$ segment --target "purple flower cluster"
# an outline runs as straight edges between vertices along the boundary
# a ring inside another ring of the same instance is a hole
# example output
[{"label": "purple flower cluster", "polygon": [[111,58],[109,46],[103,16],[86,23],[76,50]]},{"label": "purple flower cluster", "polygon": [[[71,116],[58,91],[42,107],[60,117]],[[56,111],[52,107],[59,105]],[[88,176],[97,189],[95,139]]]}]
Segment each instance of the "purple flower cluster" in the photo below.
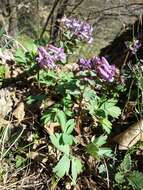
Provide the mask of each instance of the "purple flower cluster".
[{"label": "purple flower cluster", "polygon": [[97,73],[98,73],[101,78],[110,82],[112,82],[114,80],[115,72],[115,65],[109,65],[109,64],[105,57],[100,57],[102,58],[97,57],[96,56],[94,60],[97,65],[96,68]]},{"label": "purple flower cluster", "polygon": [[93,29],[93,28],[89,23],[83,22],[80,21],[76,19],[63,17],[61,20],[61,22],[63,26],[64,27],[68,29],[76,36],[80,39],[83,40],[87,41],[88,43],[92,43],[93,39],[92,35]]},{"label": "purple flower cluster", "polygon": [[79,65],[82,70],[86,70],[90,69],[96,72],[99,77],[107,81],[112,82],[114,79],[115,73],[115,69],[116,71],[115,65],[109,65],[109,64],[105,57],[102,57],[100,58],[96,56],[91,59],[87,60],[88,59],[81,58],[78,62]]},{"label": "purple flower cluster", "polygon": [[139,40],[135,40],[132,42],[125,42],[125,44],[127,47],[128,48],[131,50],[132,54],[136,54],[139,49],[141,46],[141,44]]},{"label": "purple flower cluster", "polygon": [[52,69],[56,67],[56,64],[54,64],[58,61],[64,61],[66,57],[65,52],[64,54],[64,49],[62,48],[58,48],[50,44],[45,48],[43,47],[42,46],[38,48],[38,57],[36,59],[39,64],[41,68],[45,68]]},{"label": "purple flower cluster", "polygon": [[92,63],[91,59],[80,58],[78,61],[78,62],[80,69],[85,70],[92,69]]}]

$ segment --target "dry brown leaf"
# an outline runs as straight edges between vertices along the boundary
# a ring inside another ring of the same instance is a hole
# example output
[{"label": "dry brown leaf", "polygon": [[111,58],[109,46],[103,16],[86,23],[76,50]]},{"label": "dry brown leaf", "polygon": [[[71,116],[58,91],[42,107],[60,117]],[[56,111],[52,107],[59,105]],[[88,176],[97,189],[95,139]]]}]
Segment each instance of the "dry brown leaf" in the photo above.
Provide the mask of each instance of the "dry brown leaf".
[{"label": "dry brown leaf", "polygon": [[48,161],[48,157],[47,159],[46,157],[42,159],[42,163],[44,164]]},{"label": "dry brown leaf", "polygon": [[46,155],[39,152],[34,151],[36,152],[32,151],[26,154],[27,158],[40,162],[43,162],[41,163],[47,162]]},{"label": "dry brown leaf", "polygon": [[23,102],[20,102],[13,112],[13,116],[18,120],[18,124],[19,123],[23,120],[25,115],[24,104]]},{"label": "dry brown leaf", "polygon": [[65,65],[64,65],[62,69],[64,71],[76,71],[79,67],[80,66],[76,63],[69,63]]},{"label": "dry brown leaf", "polygon": [[43,109],[41,108],[45,109],[51,106],[55,103],[55,101],[51,99],[49,99],[45,101],[41,104],[40,108]]},{"label": "dry brown leaf", "polygon": [[118,143],[119,145],[119,150],[126,150],[134,145],[139,141],[143,141],[143,119],[139,121],[130,126],[129,128],[118,135],[114,137],[114,141]]},{"label": "dry brown leaf", "polygon": [[14,67],[11,71],[10,75],[12,78],[16,78],[17,77],[23,72],[21,68],[17,67]]},{"label": "dry brown leaf", "polygon": [[55,128],[59,127],[59,123],[52,123],[44,125],[44,129],[50,134],[53,134],[55,130]]},{"label": "dry brown leaf", "polygon": [[9,65],[7,63],[4,65],[5,73],[5,78],[10,78],[10,73],[11,73]]},{"label": "dry brown leaf", "polygon": [[4,128],[8,127],[11,128],[12,126],[11,121],[5,120],[5,119],[0,117],[0,129],[4,127]]},{"label": "dry brown leaf", "polygon": [[32,151],[26,154],[27,158],[35,160],[34,159],[40,154],[37,152]]},{"label": "dry brown leaf", "polygon": [[13,104],[13,100],[11,96],[11,92],[9,90],[5,89],[1,89],[0,92],[0,117],[3,118],[8,114],[11,112]]}]

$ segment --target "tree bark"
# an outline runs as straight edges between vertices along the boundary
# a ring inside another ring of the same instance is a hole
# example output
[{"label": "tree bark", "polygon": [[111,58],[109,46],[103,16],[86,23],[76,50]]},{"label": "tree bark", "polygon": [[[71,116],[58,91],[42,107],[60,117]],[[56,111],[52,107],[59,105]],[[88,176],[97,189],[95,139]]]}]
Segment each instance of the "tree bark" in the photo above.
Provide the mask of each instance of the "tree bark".
[{"label": "tree bark", "polygon": [[17,33],[17,5],[16,0],[9,0],[8,4],[10,16],[9,17],[9,22],[8,33],[9,35],[14,37]]}]

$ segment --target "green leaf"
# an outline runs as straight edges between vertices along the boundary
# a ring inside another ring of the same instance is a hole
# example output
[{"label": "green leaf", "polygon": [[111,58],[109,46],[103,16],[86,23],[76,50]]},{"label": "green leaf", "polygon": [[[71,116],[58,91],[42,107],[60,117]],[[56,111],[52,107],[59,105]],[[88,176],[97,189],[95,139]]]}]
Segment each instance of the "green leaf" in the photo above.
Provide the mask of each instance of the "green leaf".
[{"label": "green leaf", "polygon": [[87,153],[94,157],[95,159],[99,159],[98,150],[100,149],[95,145],[97,144],[91,143],[88,145],[87,145],[86,149]]},{"label": "green leaf", "polygon": [[33,96],[28,96],[27,101],[28,106],[29,105],[35,102],[37,102],[41,103],[46,97],[45,95],[37,95]]},{"label": "green leaf", "polygon": [[102,105],[101,107],[106,108],[114,106],[117,102],[117,100],[113,99],[107,99]]},{"label": "green leaf", "polygon": [[102,164],[99,166],[98,167],[99,174],[104,174],[105,173],[106,175],[107,170],[106,172],[106,168],[105,164]]},{"label": "green leaf", "polygon": [[112,150],[109,148],[105,147],[101,147],[100,149],[99,147],[98,154],[100,157],[107,157],[111,158],[112,156]]},{"label": "green leaf", "polygon": [[40,70],[39,77],[36,79],[42,84],[46,84],[48,86],[54,86],[56,84],[57,78],[57,73],[53,70],[47,70],[49,71],[45,70],[47,71],[43,70]]},{"label": "green leaf", "polygon": [[96,159],[100,159],[102,157],[112,157],[112,150],[110,148],[104,147],[100,147],[106,143],[107,136],[105,136],[101,135],[100,137],[96,138],[93,142],[88,145],[87,146],[87,153],[88,153],[94,157]]},{"label": "green leaf", "polygon": [[88,153],[96,159],[98,160],[102,158],[103,157],[110,157],[111,159],[112,155],[112,150],[110,148],[104,147],[99,148],[95,145],[97,144],[91,143],[87,146],[87,153]]},{"label": "green leaf", "polygon": [[1,65],[0,68],[0,78],[3,79],[4,79],[6,70],[5,66]]},{"label": "green leaf", "polygon": [[66,133],[63,133],[62,136],[63,142],[68,145],[72,145],[73,143],[73,136]]},{"label": "green leaf", "polygon": [[94,145],[95,143],[97,147],[99,147],[106,143],[107,137],[107,135],[101,135],[101,136],[97,138],[93,141]]},{"label": "green leaf", "polygon": [[97,93],[89,87],[87,87],[84,89],[83,98],[87,101],[89,101],[94,100],[94,101],[99,97],[95,94]]},{"label": "green leaf", "polygon": [[5,26],[1,26],[0,31],[0,40],[1,38],[5,32]]},{"label": "green leaf", "polygon": [[23,42],[23,46],[27,49],[27,51],[35,53],[37,53],[37,47],[32,39],[28,38],[30,39],[28,39]]},{"label": "green leaf", "polygon": [[18,168],[25,164],[26,160],[26,159],[19,155],[17,155],[16,158],[16,168]]},{"label": "green leaf", "polygon": [[51,135],[50,134],[50,139],[52,143],[57,149],[66,154],[69,155],[70,149],[69,145],[65,144],[66,145],[62,144],[61,145],[62,135],[63,134],[56,133]]},{"label": "green leaf", "polygon": [[67,134],[71,134],[75,126],[75,120],[73,119],[71,119],[67,121],[66,126],[66,130],[67,128],[66,132]]},{"label": "green leaf", "polygon": [[16,50],[15,55],[15,61],[18,63],[26,63],[26,61],[25,52],[21,49],[20,48]]},{"label": "green leaf", "polygon": [[63,132],[66,132],[67,129],[66,124],[66,116],[64,112],[63,111],[59,111],[57,114],[57,118]]},{"label": "green leaf", "polygon": [[104,118],[100,120],[100,122],[104,130],[109,134],[110,133],[112,128],[112,123],[106,118]]},{"label": "green leaf", "polygon": [[64,42],[60,40],[60,47],[64,48]]},{"label": "green leaf", "polygon": [[131,170],[132,161],[131,158],[130,154],[126,154],[121,164],[120,165],[120,169],[125,172],[127,172]]},{"label": "green leaf", "polygon": [[100,108],[106,111],[106,114],[112,116],[114,118],[118,118],[118,117],[121,113],[121,109],[118,107],[114,105],[118,102],[117,101],[113,99],[108,99],[110,100],[107,100],[102,104]]},{"label": "green leaf", "polygon": [[106,118],[107,116],[107,114],[105,110],[99,108],[98,110],[97,108],[96,115],[99,117]]},{"label": "green leaf", "polygon": [[53,171],[59,178],[62,178],[65,174],[68,175],[70,167],[70,159],[69,158],[65,153],[54,168]]},{"label": "green leaf", "polygon": [[138,79],[138,85],[141,91],[143,91],[143,78],[139,78],[141,79]]},{"label": "green leaf", "polygon": [[71,172],[73,184],[76,185],[76,183],[77,175],[83,171],[83,167],[81,162],[78,158],[74,157],[72,159],[72,163]]},{"label": "green leaf", "polygon": [[115,181],[119,184],[123,184],[125,182],[125,178],[124,173],[120,172],[117,172],[115,175]]},{"label": "green leaf", "polygon": [[108,106],[108,109],[106,109],[108,113],[108,115],[112,116],[114,118],[118,118],[121,113],[121,109],[120,108],[116,106],[113,106],[109,108]]},{"label": "green leaf", "polygon": [[45,124],[53,122],[54,122],[58,121],[56,119],[56,115],[59,110],[58,108],[58,104],[53,105],[56,107],[51,107],[53,108],[49,109],[43,113],[43,115],[41,119],[41,121]]},{"label": "green leaf", "polygon": [[134,188],[132,189],[141,190],[143,187],[143,173],[142,173],[138,171],[134,171],[136,170],[132,171],[128,177],[129,185],[130,185]]}]

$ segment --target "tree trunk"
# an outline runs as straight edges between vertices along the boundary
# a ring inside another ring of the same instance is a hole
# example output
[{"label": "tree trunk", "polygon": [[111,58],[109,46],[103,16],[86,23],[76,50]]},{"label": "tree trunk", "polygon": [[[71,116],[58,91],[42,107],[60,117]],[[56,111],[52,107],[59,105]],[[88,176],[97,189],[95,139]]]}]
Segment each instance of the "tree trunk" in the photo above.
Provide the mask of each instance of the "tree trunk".
[{"label": "tree trunk", "polygon": [[9,35],[14,37],[17,33],[17,5],[16,0],[10,0],[8,1],[9,15],[10,15],[9,18],[9,22],[8,33]]}]

